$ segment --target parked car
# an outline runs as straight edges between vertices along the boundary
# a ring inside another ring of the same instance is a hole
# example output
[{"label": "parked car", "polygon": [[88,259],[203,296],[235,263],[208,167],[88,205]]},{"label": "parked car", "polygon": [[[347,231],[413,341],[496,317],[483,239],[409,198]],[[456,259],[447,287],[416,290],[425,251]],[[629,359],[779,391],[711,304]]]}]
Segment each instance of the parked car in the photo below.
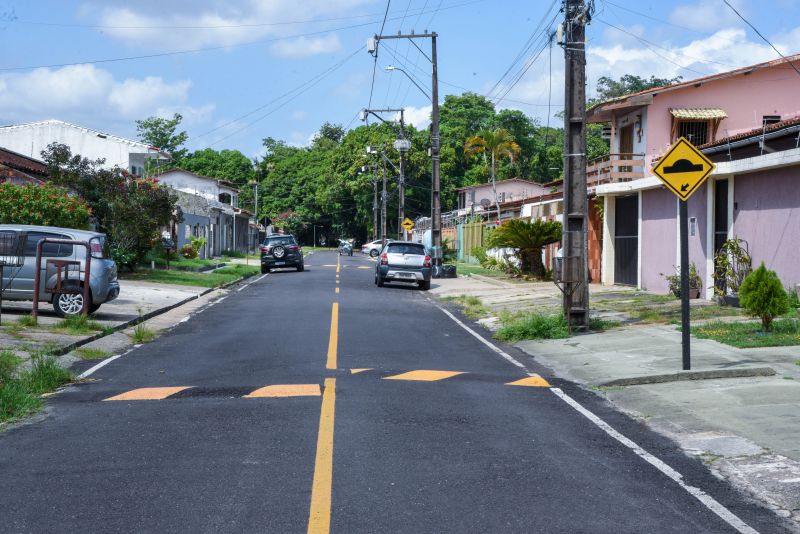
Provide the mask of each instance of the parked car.
[{"label": "parked car", "polygon": [[[3,298],[11,300],[33,300],[35,293],[39,301],[52,303],[55,312],[62,317],[82,314],[87,305],[89,314],[96,312],[102,304],[116,299],[120,292],[116,264],[109,256],[105,234],[88,231],[46,226],[19,225],[1,224],[0,233],[4,234],[27,233],[23,265],[17,268],[5,267]],[[40,240],[45,238],[88,242],[91,249],[90,282],[89,280],[90,302],[84,302],[82,288],[85,282],[86,248],[80,245],[51,243],[43,243],[40,282],[38,291],[34,291],[37,246]],[[56,287],[57,273],[53,267],[47,268],[47,259],[54,259],[80,262],[75,271],[69,270],[67,281],[62,283],[62,288],[72,289],[74,292],[57,294],[47,291]],[[0,251],[1,255],[9,251]]]},{"label": "parked car", "polygon": [[298,244],[294,236],[287,234],[277,234],[268,236],[264,241],[260,247],[261,257],[261,273],[265,274],[269,272],[274,268],[278,268],[295,267],[299,273],[304,271],[304,263],[302,249]]},{"label": "parked car", "polygon": [[384,241],[381,239],[366,243],[363,245],[361,250],[363,254],[367,254],[371,257],[377,257],[384,245]]},{"label": "parked car", "polygon": [[380,252],[380,260],[376,266],[375,281],[377,286],[382,287],[384,283],[397,281],[404,282],[416,282],[419,287],[424,290],[430,289],[431,269],[431,258],[428,254],[423,244],[404,241],[388,241],[386,245]]}]

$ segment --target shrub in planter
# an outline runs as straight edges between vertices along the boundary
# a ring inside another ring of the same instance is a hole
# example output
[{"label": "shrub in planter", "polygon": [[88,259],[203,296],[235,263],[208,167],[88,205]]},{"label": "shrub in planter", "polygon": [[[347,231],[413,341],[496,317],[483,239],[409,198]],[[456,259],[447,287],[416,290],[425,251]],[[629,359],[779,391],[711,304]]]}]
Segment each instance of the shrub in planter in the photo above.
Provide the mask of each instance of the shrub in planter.
[{"label": "shrub in planter", "polygon": [[[689,269],[689,288],[690,298],[698,298],[700,290],[702,289],[702,281],[697,271],[696,264],[692,262]],[[666,275],[660,273],[668,282],[670,292],[677,298],[681,298],[681,285],[680,268],[676,267],[676,273],[671,275]]]},{"label": "shrub in planter", "polygon": [[789,311],[789,302],[787,294],[780,280],[775,272],[767,269],[762,261],[760,266],[746,277],[739,288],[739,296],[741,305],[750,315],[761,318],[763,331],[771,331],[773,319]]},{"label": "shrub in planter", "polygon": [[197,257],[198,253],[197,249],[196,249],[190,244],[185,244],[180,250],[181,255],[188,259],[193,259]]}]

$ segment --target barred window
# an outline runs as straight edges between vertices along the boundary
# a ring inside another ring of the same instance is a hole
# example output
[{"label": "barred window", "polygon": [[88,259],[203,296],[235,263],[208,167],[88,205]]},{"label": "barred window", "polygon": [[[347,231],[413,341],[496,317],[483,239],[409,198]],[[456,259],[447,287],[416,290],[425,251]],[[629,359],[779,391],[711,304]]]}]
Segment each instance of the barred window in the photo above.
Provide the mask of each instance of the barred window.
[{"label": "barred window", "polygon": [[678,121],[678,137],[684,137],[691,143],[696,146],[702,145],[709,141],[708,134],[708,121]]}]

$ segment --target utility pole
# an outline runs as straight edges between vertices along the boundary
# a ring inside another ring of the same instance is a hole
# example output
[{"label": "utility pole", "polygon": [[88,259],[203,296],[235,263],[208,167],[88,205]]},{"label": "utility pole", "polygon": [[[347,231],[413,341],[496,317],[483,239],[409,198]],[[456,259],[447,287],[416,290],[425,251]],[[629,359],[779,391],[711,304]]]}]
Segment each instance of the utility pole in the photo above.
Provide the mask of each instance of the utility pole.
[{"label": "utility pole", "polygon": [[377,240],[378,230],[378,211],[377,188],[377,177],[373,174],[373,231],[373,240]]},{"label": "utility pole", "polygon": [[562,281],[564,285],[563,305],[564,313],[572,327],[582,330],[588,328],[589,316],[588,265],[588,205],[586,175],[586,125],[585,70],[586,63],[585,46],[585,26],[590,20],[594,8],[591,0],[588,9],[583,0],[564,0],[563,46],[565,54],[564,177],[564,222],[562,242]]},{"label": "utility pole", "polygon": [[[433,251],[433,277],[438,278],[441,272],[442,256],[441,221],[440,186],[440,150],[439,127],[438,80],[437,45],[437,33],[425,31],[421,34],[376,35],[368,41],[368,51],[377,57],[378,45],[381,40],[390,39],[408,39],[416,46],[413,40],[420,38],[431,38],[431,56],[424,55],[432,63],[432,88],[430,97],[432,106],[431,121],[431,145],[430,149],[432,162],[432,202],[431,217],[432,221],[431,236]],[[390,70],[400,70],[424,93],[428,96],[408,73],[393,66]]]},{"label": "utility pole", "polygon": [[382,183],[381,206],[381,239],[385,242],[387,238],[387,190],[387,181],[386,166],[384,162],[382,165]]}]

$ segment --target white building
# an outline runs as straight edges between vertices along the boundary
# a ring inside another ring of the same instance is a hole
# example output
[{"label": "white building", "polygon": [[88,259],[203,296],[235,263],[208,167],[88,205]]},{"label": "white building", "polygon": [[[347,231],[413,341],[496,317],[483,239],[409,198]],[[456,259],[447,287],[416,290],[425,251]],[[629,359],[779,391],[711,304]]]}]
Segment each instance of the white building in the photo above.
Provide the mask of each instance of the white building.
[{"label": "white building", "polygon": [[139,141],[132,140],[68,123],[60,120],[46,120],[36,122],[4,126],[0,126],[0,146],[32,158],[41,159],[41,153],[50,144],[56,142],[69,146],[73,155],[78,155],[93,160],[104,158],[106,168],[120,167],[136,175],[143,175],[146,160],[170,160],[170,155]]}]

